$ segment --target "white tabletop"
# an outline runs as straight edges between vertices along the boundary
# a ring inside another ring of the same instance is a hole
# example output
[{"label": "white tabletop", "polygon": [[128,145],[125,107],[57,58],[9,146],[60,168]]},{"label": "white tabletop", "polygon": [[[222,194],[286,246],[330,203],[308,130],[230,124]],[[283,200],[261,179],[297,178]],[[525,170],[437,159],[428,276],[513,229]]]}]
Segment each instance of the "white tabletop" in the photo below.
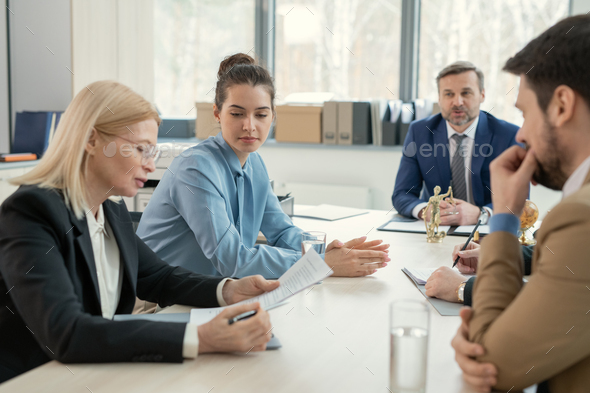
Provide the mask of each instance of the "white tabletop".
[{"label": "white tabletop", "polygon": [[[288,304],[270,311],[273,332],[284,345],[280,350],[243,354],[207,354],[181,364],[135,363],[100,364],[71,364],[67,366],[55,361],[46,364],[1,385],[0,392],[24,392],[35,391],[67,393],[80,392],[199,392],[371,392],[388,393],[389,355],[388,306],[391,301],[404,298],[424,300],[423,296],[414,285],[401,271],[402,267],[434,267],[451,264],[451,249],[463,238],[446,238],[443,244],[427,244],[424,235],[376,231],[376,227],[386,222],[393,213],[372,210],[369,214],[333,222],[294,218],[294,223],[304,229],[328,232],[328,242],[336,238],[345,241],[365,235],[372,239],[383,239],[391,245],[390,254],[392,262],[372,276],[363,278],[327,278],[323,283],[295,296]],[[431,313],[428,358],[427,392],[445,393],[472,392],[470,388],[464,385],[450,342],[460,322],[459,317],[443,317],[430,305]],[[189,308],[174,306],[167,312],[181,312]]]}]

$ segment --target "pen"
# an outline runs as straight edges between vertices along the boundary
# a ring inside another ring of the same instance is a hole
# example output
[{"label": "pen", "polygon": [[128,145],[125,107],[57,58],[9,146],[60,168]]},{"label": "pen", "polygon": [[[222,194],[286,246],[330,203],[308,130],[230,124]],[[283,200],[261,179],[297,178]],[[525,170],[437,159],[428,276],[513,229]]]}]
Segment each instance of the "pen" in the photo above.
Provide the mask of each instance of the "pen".
[{"label": "pen", "polygon": [[[475,227],[469,236],[465,244],[461,250],[462,251],[464,251],[473,237],[479,226],[481,222],[479,219]],[[454,268],[458,262],[460,258],[460,256],[457,256],[456,260],[454,262],[452,267]]]},{"label": "pen", "polygon": [[231,325],[236,322],[239,321],[247,319],[253,316],[257,313],[254,309],[253,311],[249,311],[239,315],[235,317],[228,320],[228,324]]}]

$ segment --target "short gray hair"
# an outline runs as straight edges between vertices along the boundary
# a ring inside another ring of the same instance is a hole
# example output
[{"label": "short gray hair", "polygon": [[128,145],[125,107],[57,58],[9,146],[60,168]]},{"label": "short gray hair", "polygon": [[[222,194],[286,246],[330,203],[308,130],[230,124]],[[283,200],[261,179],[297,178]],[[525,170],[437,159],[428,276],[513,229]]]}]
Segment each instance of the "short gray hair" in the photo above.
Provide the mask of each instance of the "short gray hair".
[{"label": "short gray hair", "polygon": [[461,74],[465,72],[471,71],[475,72],[478,78],[478,83],[480,92],[484,90],[484,76],[483,72],[472,63],[467,61],[457,61],[443,68],[436,77],[437,89],[440,90],[440,79],[446,76],[451,75]]}]

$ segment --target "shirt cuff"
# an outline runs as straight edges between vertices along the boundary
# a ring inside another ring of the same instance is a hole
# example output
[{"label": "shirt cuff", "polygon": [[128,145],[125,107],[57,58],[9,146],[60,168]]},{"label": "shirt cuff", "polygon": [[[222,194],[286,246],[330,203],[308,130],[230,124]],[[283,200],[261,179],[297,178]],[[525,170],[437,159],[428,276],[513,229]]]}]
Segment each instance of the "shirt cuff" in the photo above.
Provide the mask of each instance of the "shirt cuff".
[{"label": "shirt cuff", "polygon": [[183,342],[183,358],[190,358],[188,359],[196,358],[198,354],[199,341],[198,336],[198,325],[189,323],[186,326]]},{"label": "shirt cuff", "polygon": [[504,231],[512,234],[516,236],[520,227],[520,219],[514,215],[509,213],[501,213],[495,215],[491,218],[489,223],[490,227],[490,233],[498,231]]},{"label": "shirt cuff", "polygon": [[418,215],[420,211],[428,205],[428,203],[424,202],[422,202],[415,206],[412,211],[412,216],[415,218],[419,219],[419,217]]},{"label": "shirt cuff", "polygon": [[[484,208],[487,212],[488,213],[488,217],[491,218],[493,215],[493,210],[487,207],[484,207]],[[488,221],[489,223],[489,220]]]},{"label": "shirt cuff", "polygon": [[230,278],[224,278],[223,280],[219,282],[216,292],[217,300],[220,306],[228,306],[228,305],[224,299],[222,294],[222,290],[225,283],[229,280],[234,281]]}]

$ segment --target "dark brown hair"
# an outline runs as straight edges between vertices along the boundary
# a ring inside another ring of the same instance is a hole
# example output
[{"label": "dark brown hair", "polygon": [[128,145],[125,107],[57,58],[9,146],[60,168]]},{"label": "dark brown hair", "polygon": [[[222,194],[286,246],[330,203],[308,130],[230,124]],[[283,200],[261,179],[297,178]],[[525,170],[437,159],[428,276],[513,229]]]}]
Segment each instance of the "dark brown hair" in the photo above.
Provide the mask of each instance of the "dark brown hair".
[{"label": "dark brown hair", "polygon": [[217,76],[218,80],[216,85],[215,104],[220,111],[227,98],[227,92],[230,87],[237,85],[263,86],[270,95],[271,103],[271,108],[274,114],[274,107],[275,91],[274,82],[268,71],[263,67],[257,64],[255,60],[250,56],[242,53],[238,53],[227,57],[221,62]]},{"label": "dark brown hair", "polygon": [[439,73],[436,78],[437,85],[437,89],[441,88],[440,87],[440,79],[448,75],[452,75],[461,74],[465,72],[471,71],[475,72],[478,78],[478,85],[481,93],[484,89],[484,76],[483,72],[472,63],[467,61],[457,61],[442,69]]},{"label": "dark brown hair", "polygon": [[519,52],[507,61],[503,70],[516,75],[525,75],[528,83],[536,95],[539,106],[545,112],[556,88],[561,85],[566,85],[581,95],[589,107],[590,105],[590,74],[589,70],[590,58],[590,15],[577,15],[562,20],[531,41]]}]

